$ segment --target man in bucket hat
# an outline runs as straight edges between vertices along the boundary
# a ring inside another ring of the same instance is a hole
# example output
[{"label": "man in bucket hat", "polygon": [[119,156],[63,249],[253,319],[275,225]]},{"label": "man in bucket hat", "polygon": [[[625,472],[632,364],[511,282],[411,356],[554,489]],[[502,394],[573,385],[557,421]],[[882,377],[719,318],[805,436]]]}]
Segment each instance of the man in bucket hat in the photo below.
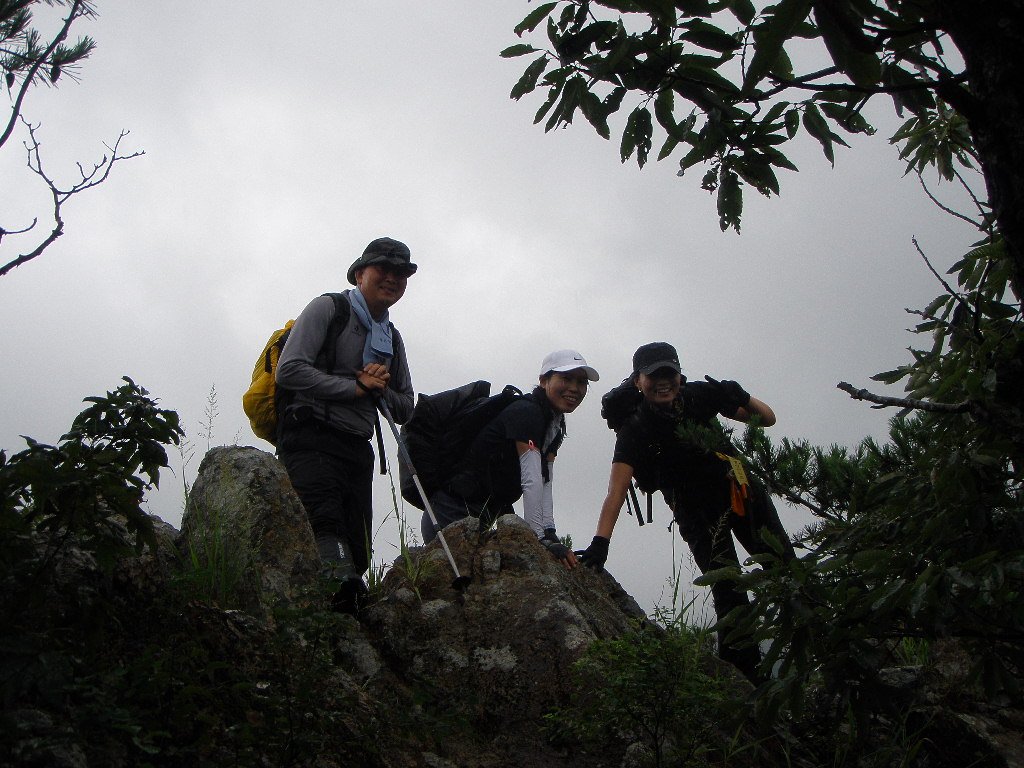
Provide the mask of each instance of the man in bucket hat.
[{"label": "man in bucket hat", "polygon": [[406,244],[386,237],[373,240],[347,270],[347,280],[356,287],[337,295],[326,294],[312,300],[295,321],[277,366],[276,384],[287,393],[278,426],[278,454],[307,513],[323,563],[342,584],[335,598],[341,610],[354,613],[367,589],[361,577],[369,567],[372,524],[372,480],[374,457],[370,441],[377,423],[376,398],[383,398],[397,422],[402,423],[412,414],[414,394],[403,341],[389,317],[389,308],[404,296],[408,279],[417,269]]}]

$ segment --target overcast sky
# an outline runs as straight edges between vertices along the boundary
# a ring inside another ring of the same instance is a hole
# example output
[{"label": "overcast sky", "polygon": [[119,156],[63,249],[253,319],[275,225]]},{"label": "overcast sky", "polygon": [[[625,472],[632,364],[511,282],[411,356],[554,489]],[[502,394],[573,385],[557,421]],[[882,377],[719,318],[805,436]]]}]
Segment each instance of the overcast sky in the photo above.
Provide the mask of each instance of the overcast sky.
[{"label": "overcast sky", "polygon": [[[781,172],[782,198],[746,195],[743,234],[719,232],[713,197],[699,189],[700,167],[677,179],[673,159],[639,169],[619,163],[616,140],[604,142],[584,123],[548,134],[531,122],[542,96],[512,102],[507,96],[529,59],[502,60],[498,51],[517,41],[511,29],[533,7],[525,2],[311,0],[294,3],[98,2],[99,19],[75,27],[99,43],[78,81],[32,91],[23,114],[40,128],[45,166],[58,181],[73,182],[76,162],[92,164],[123,128],[132,131],[121,148],[146,155],[117,165],[107,183],[67,203],[65,235],[44,255],[0,280],[4,360],[0,445],[12,454],[25,446],[19,434],[54,443],[82,408],[82,398],[114,389],[126,374],[180,414],[197,454],[148,499],[150,510],[179,527],[183,479],[192,480],[208,444],[201,427],[211,387],[218,405],[212,442],[271,447],[252,436],[239,402],[265,338],[317,294],[346,288],[345,271],[370,240],[385,235],[407,242],[420,269],[391,315],[406,340],[416,391],[431,393],[480,378],[530,388],[547,351],[577,348],[603,376],[568,423],[569,436],[556,464],[556,521],[579,547],[589,543],[603,498],[614,437],[599,416],[599,396],[629,373],[633,349],[653,339],[675,343],[688,378],[735,378],[779,415],[771,436],[852,445],[867,435],[882,437],[891,412],[872,410],[834,388],[840,380],[885,391],[868,377],[907,361],[913,319],[903,308],[920,308],[941,291],[912,246],[913,236],[940,270],[955,262],[974,235],[929,204],[885,139],[898,123],[882,109],[877,138],[852,140],[831,169],[816,144],[800,143],[791,154],[801,173]],[[613,537],[608,568],[647,611],[667,602],[674,553],[688,569],[688,555],[659,496],[655,524],[641,529],[624,514]],[[20,136],[0,151],[0,225],[13,230],[48,212],[47,192],[27,170]],[[387,479],[377,478],[376,499],[376,560],[391,563],[398,543]],[[31,246],[9,237],[0,252],[4,262]],[[792,532],[810,521],[805,514],[785,509],[784,522]],[[418,531],[418,509],[406,510]]]}]

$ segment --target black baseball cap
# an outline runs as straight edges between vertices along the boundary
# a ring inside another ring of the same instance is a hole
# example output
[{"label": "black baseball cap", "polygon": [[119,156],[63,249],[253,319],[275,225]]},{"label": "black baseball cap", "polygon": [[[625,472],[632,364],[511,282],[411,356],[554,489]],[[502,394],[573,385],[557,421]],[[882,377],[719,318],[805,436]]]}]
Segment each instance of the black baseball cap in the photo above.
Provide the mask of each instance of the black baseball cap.
[{"label": "black baseball cap", "polygon": [[402,242],[386,237],[382,237],[374,240],[366,246],[362,254],[349,268],[347,274],[348,283],[356,285],[355,272],[367,266],[374,264],[386,264],[393,267],[404,267],[405,275],[409,276],[417,272],[417,265],[411,262],[411,253],[409,248]]},{"label": "black baseball cap", "polygon": [[671,345],[665,342],[654,342],[640,346],[633,355],[633,374],[643,374],[648,375],[659,369],[669,368],[681,374],[681,370],[676,349]]}]

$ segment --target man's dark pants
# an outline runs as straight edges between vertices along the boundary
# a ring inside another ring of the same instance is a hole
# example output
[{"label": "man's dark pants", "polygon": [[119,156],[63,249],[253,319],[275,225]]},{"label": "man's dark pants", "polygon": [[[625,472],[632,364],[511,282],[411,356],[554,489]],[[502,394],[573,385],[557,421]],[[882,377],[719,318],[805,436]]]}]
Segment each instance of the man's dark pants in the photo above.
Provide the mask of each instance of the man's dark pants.
[{"label": "man's dark pants", "polygon": [[372,484],[374,456],[369,440],[340,432],[315,422],[285,432],[279,442],[279,457],[286,468],[290,479],[304,506],[315,537],[332,534],[348,542],[358,572],[365,573],[370,563],[370,543],[372,527]]}]

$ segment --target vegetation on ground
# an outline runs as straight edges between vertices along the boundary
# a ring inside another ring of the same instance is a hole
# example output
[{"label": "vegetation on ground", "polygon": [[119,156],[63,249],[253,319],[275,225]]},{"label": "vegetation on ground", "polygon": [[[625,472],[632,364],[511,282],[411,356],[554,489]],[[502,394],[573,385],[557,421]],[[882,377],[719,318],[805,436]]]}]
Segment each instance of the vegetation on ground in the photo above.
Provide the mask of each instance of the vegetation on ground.
[{"label": "vegetation on ground", "polygon": [[[1022,157],[1019,55],[1024,5],[1019,0],[952,3],[887,0],[780,0],[774,3],[640,0],[561,0],[537,4],[514,30],[523,40],[502,53],[532,59],[510,95],[517,100],[539,89],[547,94],[534,119],[550,130],[582,117],[608,139],[619,116],[621,160],[678,157],[680,176],[703,163],[702,187],[716,195],[720,226],[740,231],[744,190],[779,195],[778,169],[797,170],[786,149],[802,134],[816,140],[830,163],[848,135],[875,133],[864,115],[868,104],[887,98],[904,122],[890,140],[932,201],[976,231],[976,244],[941,275],[929,255],[916,248],[941,292],[927,307],[913,310],[919,339],[905,365],[872,378],[887,384],[904,383],[906,397],[887,397],[841,382],[838,387],[875,406],[897,408],[886,443],[868,440],[853,448],[770,440],[755,425],[738,442],[756,472],[776,494],[811,511],[817,522],[804,532],[802,557],[784,566],[774,555],[758,557],[747,570],[726,569],[705,575],[698,583],[730,579],[754,593],[754,604],[725,618],[738,637],[748,631],[767,649],[762,672],[775,674],[753,696],[753,705],[764,723],[804,714],[808,692],[824,692],[828,707],[815,698],[815,715],[827,712],[857,741],[879,723],[900,723],[898,706],[882,685],[881,672],[908,650],[955,638],[969,656],[971,677],[984,694],[1020,704],[1024,664],[1024,499],[1024,323],[1024,207],[1019,180]],[[941,201],[930,178],[953,185],[968,207],[961,211]]]}]

